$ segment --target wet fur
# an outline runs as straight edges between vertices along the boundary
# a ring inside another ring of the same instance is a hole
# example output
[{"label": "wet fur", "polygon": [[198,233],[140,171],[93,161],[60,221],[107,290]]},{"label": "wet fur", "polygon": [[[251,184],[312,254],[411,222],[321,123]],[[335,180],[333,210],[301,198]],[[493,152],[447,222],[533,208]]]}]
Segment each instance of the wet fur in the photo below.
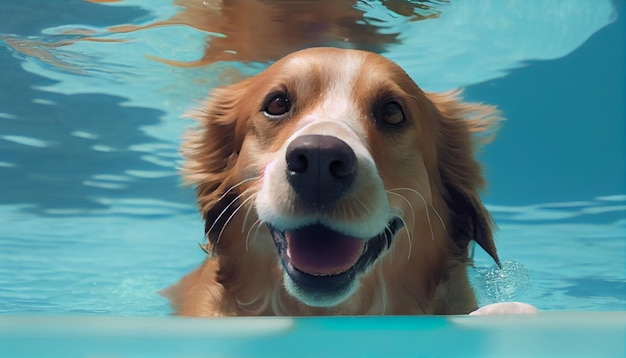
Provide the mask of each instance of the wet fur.
[{"label": "wet fur", "polygon": [[[480,166],[474,157],[474,146],[489,137],[499,119],[497,110],[491,106],[460,101],[459,92],[425,93],[395,64],[375,54],[359,51],[318,48],[293,54],[256,76],[232,85],[216,89],[193,115],[200,126],[186,134],[182,149],[185,161],[183,174],[186,182],[196,187],[199,209],[206,221],[209,241],[206,248],[210,255],[198,268],[164,291],[177,314],[189,316],[427,314],[463,314],[477,309],[475,297],[467,278],[466,268],[471,262],[467,252],[470,241],[475,241],[498,263],[498,258],[492,236],[492,221],[481,201],[479,191],[485,186]],[[357,292],[340,304],[330,307],[312,307],[306,305],[285,291],[282,271],[275,248],[266,228],[258,219],[254,202],[263,178],[263,162],[279,149],[301,125],[298,118],[319,105],[317,93],[324,90],[333,79],[322,71],[341,62],[342,56],[354,56],[365,64],[357,70],[355,87],[356,107],[368,106],[367,100],[383,86],[396,86],[406,93],[405,109],[413,119],[411,127],[395,134],[383,133],[374,125],[363,122],[369,149],[392,206],[400,208],[406,224],[397,234],[390,249],[361,277]],[[287,81],[293,92],[306,93],[297,100],[308,102],[283,123],[267,123],[260,112],[269,85],[278,78]],[[295,58],[316,63],[308,70],[315,79],[308,83],[290,77]],[[380,75],[373,80],[367,80],[373,71]]]}]

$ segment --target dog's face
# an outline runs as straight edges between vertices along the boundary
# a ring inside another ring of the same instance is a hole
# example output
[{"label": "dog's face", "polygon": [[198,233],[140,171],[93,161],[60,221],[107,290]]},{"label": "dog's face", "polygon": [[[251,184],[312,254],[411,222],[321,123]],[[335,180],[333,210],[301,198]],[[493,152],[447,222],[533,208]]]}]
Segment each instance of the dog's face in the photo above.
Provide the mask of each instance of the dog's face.
[{"label": "dog's face", "polygon": [[[378,55],[361,51],[318,48],[297,52],[277,62],[255,77],[216,91],[198,114],[202,127],[188,138],[184,152],[187,160],[185,168],[188,181],[197,185],[199,203],[206,220],[206,230],[213,252],[225,261],[223,270],[236,271],[236,281],[247,275],[254,280],[282,283],[290,295],[309,307],[335,307],[365,294],[362,286],[379,285],[373,290],[391,290],[395,279],[399,287],[426,275],[444,276],[451,260],[466,261],[468,241],[474,239],[497,260],[486,213],[476,192],[482,183],[478,165],[472,157],[470,131],[484,129],[489,121],[462,117],[478,112],[490,113],[488,107],[458,103],[452,94],[437,95],[424,93],[398,66]],[[264,266],[265,276],[247,270]]]}]

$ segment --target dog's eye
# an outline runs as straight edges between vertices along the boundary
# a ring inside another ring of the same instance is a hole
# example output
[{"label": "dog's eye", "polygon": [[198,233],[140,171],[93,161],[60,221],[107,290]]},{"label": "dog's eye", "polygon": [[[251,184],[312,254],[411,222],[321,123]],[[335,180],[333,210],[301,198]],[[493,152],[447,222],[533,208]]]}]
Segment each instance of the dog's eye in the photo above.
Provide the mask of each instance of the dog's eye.
[{"label": "dog's eye", "polygon": [[270,117],[274,117],[281,116],[285,114],[290,111],[291,107],[291,100],[286,95],[281,93],[282,94],[276,94],[270,97],[269,101],[267,101],[265,106],[263,110],[266,115]]},{"label": "dog's eye", "polygon": [[399,124],[405,120],[405,117],[401,107],[397,102],[389,102],[382,107],[381,112],[381,118],[386,124],[393,125]]}]

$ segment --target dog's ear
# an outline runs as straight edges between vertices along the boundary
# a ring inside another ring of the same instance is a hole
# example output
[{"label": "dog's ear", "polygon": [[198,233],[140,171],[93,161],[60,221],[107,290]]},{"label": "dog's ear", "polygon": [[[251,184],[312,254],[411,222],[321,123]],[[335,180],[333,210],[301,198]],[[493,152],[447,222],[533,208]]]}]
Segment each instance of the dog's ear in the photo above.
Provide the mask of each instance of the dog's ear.
[{"label": "dog's ear", "polygon": [[493,222],[488,212],[482,203],[479,193],[484,187],[485,183],[481,173],[481,167],[474,157],[474,153],[477,146],[490,140],[500,119],[499,113],[495,107],[474,103],[465,103],[459,100],[459,91],[432,94],[426,94],[436,107],[439,131],[436,140],[438,169],[442,185],[441,190],[451,215],[449,234],[461,250],[467,253],[468,245],[472,239],[476,242],[500,265],[492,233]]},{"label": "dog's ear", "polygon": [[198,121],[199,127],[188,131],[183,138],[182,153],[184,160],[182,171],[184,182],[190,185],[195,185],[199,208],[206,222],[205,234],[209,234],[209,229],[215,230],[220,229],[228,215],[228,210],[235,207],[234,202],[237,197],[236,190],[231,190],[231,177],[243,140],[245,120],[241,118],[240,104],[244,100],[248,79],[236,84],[215,89],[211,93],[208,100],[188,115]]}]

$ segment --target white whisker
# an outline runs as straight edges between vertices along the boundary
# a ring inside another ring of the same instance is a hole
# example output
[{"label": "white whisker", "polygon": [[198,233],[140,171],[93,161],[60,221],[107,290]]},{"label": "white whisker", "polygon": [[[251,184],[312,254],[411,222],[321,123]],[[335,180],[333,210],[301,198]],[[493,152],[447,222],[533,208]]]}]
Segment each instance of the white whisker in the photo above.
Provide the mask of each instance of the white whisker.
[{"label": "white whisker", "polygon": [[[236,197],[232,200],[230,202],[220,213],[217,217],[213,222],[209,229],[206,232],[207,238],[209,237],[208,236],[212,231],[215,227],[215,226],[222,217],[230,208],[234,203],[242,197],[245,193],[241,193]],[[219,238],[218,241],[219,243]]]},{"label": "white whisker", "polygon": [[[247,222],[249,215],[254,205],[249,205],[245,215],[244,218],[242,225],[242,229],[241,233],[243,234],[245,231],[245,226]],[[251,194],[250,198],[255,198],[257,194],[256,193],[252,195]]]},{"label": "white whisker", "polygon": [[248,251],[249,245],[249,240],[252,230],[256,225],[257,227],[257,228],[255,232],[255,236],[258,231],[258,227],[262,224],[262,221],[259,219],[257,219],[251,226],[246,236],[246,252]]},{"label": "white whisker", "polygon": [[235,184],[225,191],[217,200],[218,202],[220,201],[233,190],[238,187],[250,181],[256,180],[262,177],[260,176],[256,176],[251,178],[245,179],[236,184]]},{"label": "white whisker", "polygon": [[260,229],[260,228],[264,222],[260,220],[258,220],[258,224],[256,228],[254,233],[254,237],[258,237],[258,233]]},{"label": "white whisker", "polygon": [[403,217],[399,217],[399,218],[403,223],[405,229],[407,233],[408,242],[409,246],[409,252],[407,258],[409,261],[412,253],[412,235],[408,228],[407,224],[404,218]]},{"label": "white whisker", "polygon": [[428,208],[432,209],[433,211],[437,216],[445,232],[447,230],[441,216],[433,206],[426,201],[423,195],[416,190],[411,188],[400,187],[402,188],[397,188],[389,190],[386,190],[389,192],[401,190],[406,190],[414,193],[419,196],[422,201],[424,204],[427,210],[427,217],[428,215]]},{"label": "white whisker", "polygon": [[[415,228],[416,217],[414,209],[410,201],[405,197],[404,196],[394,192],[387,190],[388,195],[389,194],[392,194],[397,196],[404,200],[408,205],[411,211],[412,215],[412,223],[411,232],[413,232]],[[405,225],[407,224],[403,219]],[[408,226],[407,229],[408,231]]]},{"label": "white whisker", "polygon": [[387,226],[384,231],[391,237],[395,236],[394,235],[390,228]]},{"label": "white whisker", "polygon": [[[248,210],[247,208],[246,214],[242,223],[242,228],[241,233],[243,234],[245,231],[245,225],[249,214],[251,210],[253,205],[248,205]],[[244,200],[241,204],[237,210],[243,206],[247,204],[256,197],[256,194],[254,194]]]},{"label": "white whisker", "polygon": [[[225,229],[228,224],[236,214],[253,196],[251,196],[246,199],[236,208],[233,211],[229,216],[222,227],[216,241],[216,245],[220,240],[222,235],[225,230]],[[243,196],[245,192],[241,194],[233,201],[239,200],[238,199],[242,196]],[[225,211],[221,212],[224,213]]]}]

